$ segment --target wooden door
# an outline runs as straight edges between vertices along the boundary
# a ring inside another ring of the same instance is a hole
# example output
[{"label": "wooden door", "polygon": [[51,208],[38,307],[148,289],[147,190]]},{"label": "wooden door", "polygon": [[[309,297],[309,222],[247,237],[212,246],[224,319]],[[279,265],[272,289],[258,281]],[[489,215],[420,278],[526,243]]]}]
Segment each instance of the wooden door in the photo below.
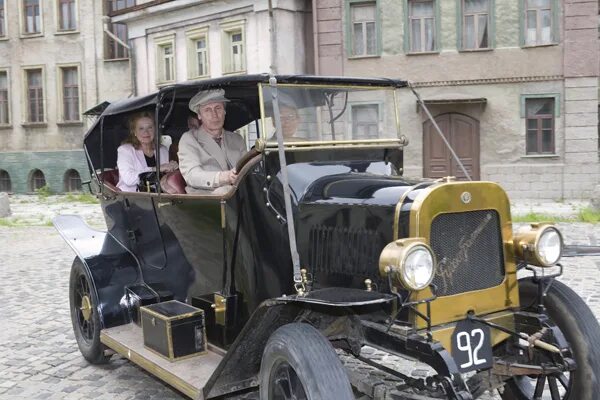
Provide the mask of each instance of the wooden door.
[{"label": "wooden door", "polygon": [[[439,115],[435,120],[445,137],[452,147],[473,180],[480,180],[479,149],[479,122],[469,116],[453,113]],[[454,176],[458,179],[464,180],[465,176],[458,164],[453,158],[451,153],[429,119],[423,126],[423,132],[424,176],[431,178],[441,178],[447,176]]]}]

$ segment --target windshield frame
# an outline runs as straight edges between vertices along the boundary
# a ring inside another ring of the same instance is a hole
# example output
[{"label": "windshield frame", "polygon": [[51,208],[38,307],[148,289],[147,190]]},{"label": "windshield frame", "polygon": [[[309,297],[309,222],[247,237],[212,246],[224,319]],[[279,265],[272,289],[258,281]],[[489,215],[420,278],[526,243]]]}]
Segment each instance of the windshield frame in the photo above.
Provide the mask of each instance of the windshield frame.
[{"label": "windshield frame", "polygon": [[[399,108],[398,87],[385,85],[379,86],[372,86],[341,84],[306,84],[284,83],[277,83],[277,88],[327,89],[349,89],[363,91],[391,91],[393,98],[392,104],[394,111],[394,116],[393,120],[395,124],[396,137],[392,138],[374,139],[365,138],[361,139],[323,140],[284,141],[284,146],[287,150],[302,151],[310,150],[316,147],[321,148],[342,148],[373,147],[382,148],[380,147],[401,146],[406,145],[406,139],[401,133],[401,129],[399,113]],[[262,90],[269,88],[269,84],[265,84],[258,82],[260,117],[260,132],[259,139],[263,144],[263,148],[273,149],[277,149],[277,141],[272,139],[267,140],[267,118],[274,118],[271,116],[267,117],[265,110],[266,96],[269,96]]]}]

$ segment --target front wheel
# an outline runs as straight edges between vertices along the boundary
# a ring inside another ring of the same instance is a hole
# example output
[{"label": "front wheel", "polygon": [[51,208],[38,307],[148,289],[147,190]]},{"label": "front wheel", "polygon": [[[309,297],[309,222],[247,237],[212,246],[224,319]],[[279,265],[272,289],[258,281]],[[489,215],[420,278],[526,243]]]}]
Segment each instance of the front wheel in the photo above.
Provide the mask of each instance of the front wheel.
[{"label": "front wheel", "polygon": [[269,339],[263,353],[260,372],[260,400],[323,400],[327,399],[346,400],[354,399],[352,389],[347,375],[335,351],[331,345],[319,331],[310,325],[302,323],[292,323],[279,328]]},{"label": "front wheel", "polygon": [[[564,284],[558,281],[553,281],[548,291],[544,301],[551,323],[558,327],[563,333],[571,348],[572,355],[577,365],[576,370],[568,373],[531,378],[525,376],[515,377],[507,382],[502,398],[506,400],[544,399],[561,400],[593,400],[598,398],[600,391],[600,326],[595,316],[586,304],[574,291]],[[530,278],[519,280],[520,301],[523,309],[527,311],[532,311],[536,304],[537,284]]]},{"label": "front wheel", "polygon": [[76,258],[73,263],[71,270],[69,287],[70,309],[72,323],[76,340],[81,353],[86,360],[93,364],[99,364],[106,363],[110,357],[104,354],[105,347],[100,341],[100,322],[96,305],[93,299],[91,281],[80,259]]}]

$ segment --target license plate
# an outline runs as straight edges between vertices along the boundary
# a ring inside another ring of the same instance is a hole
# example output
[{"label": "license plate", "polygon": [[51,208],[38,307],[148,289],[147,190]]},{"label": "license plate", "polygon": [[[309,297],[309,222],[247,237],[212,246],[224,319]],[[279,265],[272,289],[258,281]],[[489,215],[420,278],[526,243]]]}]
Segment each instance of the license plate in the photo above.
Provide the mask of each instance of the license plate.
[{"label": "license plate", "polygon": [[493,359],[491,343],[490,328],[480,323],[469,320],[464,320],[458,323],[452,335],[452,355],[461,373],[468,372],[473,370],[491,368]]}]

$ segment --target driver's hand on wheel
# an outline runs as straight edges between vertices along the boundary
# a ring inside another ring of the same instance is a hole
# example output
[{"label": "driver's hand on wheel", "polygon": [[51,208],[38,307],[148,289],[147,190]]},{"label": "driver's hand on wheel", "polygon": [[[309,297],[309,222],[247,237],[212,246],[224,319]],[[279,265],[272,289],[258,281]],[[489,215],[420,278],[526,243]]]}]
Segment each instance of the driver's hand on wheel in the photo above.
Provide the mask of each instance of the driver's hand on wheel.
[{"label": "driver's hand on wheel", "polygon": [[237,178],[237,173],[235,169],[231,169],[231,170],[221,172],[219,178],[221,186],[222,185],[230,184],[234,184],[234,183]]}]

